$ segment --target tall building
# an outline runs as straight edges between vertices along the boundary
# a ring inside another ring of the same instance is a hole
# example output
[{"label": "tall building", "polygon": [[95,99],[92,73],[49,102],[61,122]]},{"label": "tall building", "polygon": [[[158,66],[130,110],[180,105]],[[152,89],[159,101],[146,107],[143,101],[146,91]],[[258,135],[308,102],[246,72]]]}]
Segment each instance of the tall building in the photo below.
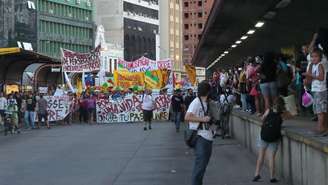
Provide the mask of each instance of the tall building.
[{"label": "tall building", "polygon": [[68,49],[73,51],[84,52],[89,52],[94,46],[94,36],[95,26],[93,22],[93,5],[91,0],[37,0],[38,24],[38,52],[45,54],[52,57],[59,58],[61,54],[60,52],[60,48]]},{"label": "tall building", "polygon": [[95,6],[95,21],[97,25],[103,25],[105,32],[105,36],[106,42],[116,45],[124,49],[124,60],[134,60],[143,56],[153,59],[159,58],[159,53],[157,47],[159,44],[159,9],[158,0],[94,0]]},{"label": "tall building", "polygon": [[184,75],[184,67],[182,59],[183,51],[182,40],[183,42],[183,36],[182,32],[183,30],[182,17],[183,5],[182,0],[161,0],[160,3],[160,46],[159,48],[160,52],[160,56],[162,59],[166,58],[170,58],[173,62],[174,71],[177,77],[177,79],[181,79]]},{"label": "tall building", "polygon": [[183,61],[188,64],[191,63],[192,58],[200,38],[204,27],[205,27],[206,22],[212,8],[214,0],[183,0],[183,28],[184,26],[183,33],[184,36],[183,41]]},{"label": "tall building", "polygon": [[0,47],[20,47],[26,50],[37,50],[37,15],[36,8],[34,0],[0,0]]}]

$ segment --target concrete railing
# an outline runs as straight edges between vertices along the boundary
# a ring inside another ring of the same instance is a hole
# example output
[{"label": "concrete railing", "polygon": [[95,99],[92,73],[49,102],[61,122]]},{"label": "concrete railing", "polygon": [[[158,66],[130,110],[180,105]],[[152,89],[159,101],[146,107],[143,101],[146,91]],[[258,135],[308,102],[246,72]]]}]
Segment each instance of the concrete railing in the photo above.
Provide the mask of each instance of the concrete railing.
[{"label": "concrete railing", "polygon": [[[306,135],[295,127],[291,128],[287,127],[282,130],[283,137],[277,156],[276,164],[277,170],[277,175],[290,185],[328,185],[328,138],[312,136]],[[261,122],[258,118],[237,112],[234,112],[230,120],[231,132],[232,136],[251,152],[257,154],[258,149],[257,144],[260,134]],[[292,121],[296,123],[298,121]]]}]

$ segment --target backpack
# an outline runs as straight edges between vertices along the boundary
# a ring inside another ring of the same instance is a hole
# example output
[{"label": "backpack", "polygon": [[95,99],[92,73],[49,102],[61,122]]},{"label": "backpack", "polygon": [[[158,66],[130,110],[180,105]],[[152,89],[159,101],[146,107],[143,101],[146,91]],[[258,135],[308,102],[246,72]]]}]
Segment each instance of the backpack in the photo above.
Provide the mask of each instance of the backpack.
[{"label": "backpack", "polygon": [[281,126],[283,121],[281,115],[270,110],[270,111],[266,118],[264,119],[263,124],[261,128],[261,139],[266,142],[275,142],[279,140],[282,136],[281,135]]},{"label": "backpack", "polygon": [[287,70],[284,70],[282,65],[284,65],[280,63],[282,62],[280,62],[278,66],[277,73],[277,84],[279,88],[286,87],[290,84],[291,84],[293,76],[292,71],[289,66],[287,66]]}]

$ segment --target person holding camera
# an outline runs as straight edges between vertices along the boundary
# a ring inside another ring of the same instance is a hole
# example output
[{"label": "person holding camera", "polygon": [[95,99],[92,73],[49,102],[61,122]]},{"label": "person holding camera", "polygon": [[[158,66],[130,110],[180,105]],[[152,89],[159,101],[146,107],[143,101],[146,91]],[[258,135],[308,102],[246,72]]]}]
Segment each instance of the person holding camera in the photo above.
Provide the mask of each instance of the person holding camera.
[{"label": "person holding camera", "polygon": [[213,133],[213,129],[210,123],[211,118],[208,113],[209,108],[208,103],[209,102],[208,98],[211,87],[208,82],[204,81],[198,85],[198,97],[193,100],[189,107],[185,116],[185,120],[189,122],[189,129],[193,130],[197,130],[197,140],[194,148],[195,152],[195,161],[192,174],[192,185],[202,185],[204,175],[212,153]]}]

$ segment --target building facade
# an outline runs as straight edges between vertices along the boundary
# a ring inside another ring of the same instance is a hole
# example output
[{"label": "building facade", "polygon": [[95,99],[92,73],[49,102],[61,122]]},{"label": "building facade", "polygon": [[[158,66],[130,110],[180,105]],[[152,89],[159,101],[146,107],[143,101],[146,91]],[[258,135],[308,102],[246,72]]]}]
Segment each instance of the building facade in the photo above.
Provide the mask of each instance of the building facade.
[{"label": "building facade", "polygon": [[60,58],[61,54],[60,48],[64,48],[70,50],[80,52],[89,52],[94,46],[94,36],[95,26],[93,22],[93,4],[91,0],[37,0],[38,24],[38,52],[42,53],[51,57]]},{"label": "building facade", "polygon": [[166,58],[170,58],[173,62],[174,71],[178,80],[179,80],[185,76],[185,71],[182,58],[183,52],[183,44],[182,46],[183,36],[182,32],[183,30],[182,17],[183,5],[182,0],[168,0],[164,1],[160,1],[160,56],[162,59]]},{"label": "building facade", "polygon": [[37,15],[36,8],[34,0],[0,0],[0,47],[20,47],[26,50],[37,50]]},{"label": "building facade", "polygon": [[105,36],[106,42],[124,48],[124,60],[134,60],[144,56],[155,60],[155,59],[159,58],[159,53],[157,50],[157,46],[159,46],[159,9],[158,0],[95,0],[95,22],[99,25],[103,25],[105,32]]},{"label": "building facade", "polygon": [[214,0],[183,0],[183,49],[183,62],[189,64],[190,64],[200,38],[211,10],[214,2]]}]

